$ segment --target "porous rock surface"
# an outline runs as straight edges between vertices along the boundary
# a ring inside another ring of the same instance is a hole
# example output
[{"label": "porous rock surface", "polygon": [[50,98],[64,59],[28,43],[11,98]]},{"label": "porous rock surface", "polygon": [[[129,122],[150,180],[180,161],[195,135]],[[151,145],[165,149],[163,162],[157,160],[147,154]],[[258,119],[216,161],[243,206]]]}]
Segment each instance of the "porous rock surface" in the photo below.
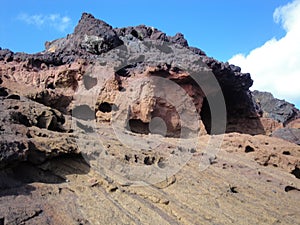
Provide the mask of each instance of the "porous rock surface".
[{"label": "porous rock surface", "polygon": [[[91,14],[84,13],[74,31],[66,37],[45,43],[46,50],[36,54],[15,53],[0,49],[0,195],[0,224],[297,224],[300,219],[298,207],[300,186],[299,111],[287,103],[273,100],[269,95],[248,91],[252,84],[250,74],[244,74],[239,67],[220,62],[207,56],[202,50],[190,47],[183,35],[179,33],[172,37],[154,28],[143,25],[124,28],[113,28],[103,21],[95,19]],[[220,96],[224,95],[224,100],[226,116],[214,118],[220,127],[213,127],[210,109]],[[203,157],[208,159],[208,165],[202,170]],[[291,130],[297,139],[286,137]],[[137,179],[143,180],[142,185],[134,185]],[[216,146],[211,139],[221,140]]]}]

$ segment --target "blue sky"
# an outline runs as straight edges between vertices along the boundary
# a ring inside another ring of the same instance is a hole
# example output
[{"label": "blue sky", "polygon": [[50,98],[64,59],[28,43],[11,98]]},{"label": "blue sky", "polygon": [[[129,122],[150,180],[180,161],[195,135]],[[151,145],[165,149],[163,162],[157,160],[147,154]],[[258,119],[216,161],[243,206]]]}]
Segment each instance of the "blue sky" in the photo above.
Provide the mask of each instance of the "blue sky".
[{"label": "blue sky", "polygon": [[[241,1],[233,0],[215,0],[205,1],[199,0],[175,1],[159,1],[155,0],[149,1],[103,1],[87,0],[81,1],[51,0],[29,0],[25,1],[15,0],[1,1],[0,18],[0,47],[10,49],[14,51],[22,51],[31,53],[44,50],[44,41],[56,39],[72,32],[83,12],[92,13],[95,17],[105,21],[114,27],[122,27],[143,24],[155,27],[165,32],[169,35],[173,35],[178,32],[183,33],[191,46],[199,47],[209,55],[221,61],[227,61],[239,54],[246,58],[253,50],[262,46],[271,39],[280,40],[288,33],[281,22],[275,23],[273,16],[276,8],[286,5],[293,0],[245,0]],[[300,106],[300,95],[298,91],[291,96],[280,93],[273,89],[263,88],[272,92],[276,97],[287,99]],[[241,62],[251,72],[251,67],[247,66],[246,60]]]}]

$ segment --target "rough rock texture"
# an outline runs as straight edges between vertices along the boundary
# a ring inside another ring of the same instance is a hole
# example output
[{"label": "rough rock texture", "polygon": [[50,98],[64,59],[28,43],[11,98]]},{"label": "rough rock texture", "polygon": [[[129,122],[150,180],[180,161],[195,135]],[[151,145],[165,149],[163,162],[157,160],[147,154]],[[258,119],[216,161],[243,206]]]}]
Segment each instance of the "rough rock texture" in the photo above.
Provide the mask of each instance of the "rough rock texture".
[{"label": "rough rock texture", "polygon": [[58,155],[76,153],[77,151],[77,146],[74,138],[71,134],[67,133],[69,128],[66,121],[66,117],[58,111],[35,102],[28,99],[12,93],[7,89],[2,88],[6,96],[0,96],[0,111],[1,116],[0,125],[0,134],[1,132],[0,143],[1,148],[0,155],[0,168],[2,168],[8,164],[24,161],[28,161],[34,163],[39,163],[44,162],[47,158],[51,158]]},{"label": "rough rock texture", "polygon": [[282,138],[283,139],[297,144],[300,145],[300,129],[298,128],[292,128],[287,127],[279,129],[278,129],[273,132],[272,135],[274,137]]},{"label": "rough rock texture", "polygon": [[[205,55],[201,50],[190,47],[182,34],[177,34],[173,37],[168,36],[164,33],[156,29],[142,25],[136,27],[120,28],[114,29],[104,22],[96,19],[91,15],[84,13],[73,33],[64,38],[46,43],[46,48],[44,52],[33,55],[29,55],[21,53],[13,53],[8,50],[0,50],[1,77],[4,86],[14,90],[18,90],[21,94],[41,103],[55,108],[64,113],[70,113],[72,98],[80,80],[84,79],[84,75],[89,73],[87,68],[96,62],[105,63],[103,59],[115,60],[116,55],[123,60],[118,66],[124,66],[115,72],[115,81],[119,83],[119,88],[127,89],[120,84],[128,82],[132,79],[136,79],[133,74],[140,74],[163,77],[175,82],[185,90],[193,100],[198,112],[202,112],[202,121],[206,127],[207,133],[211,132],[209,106],[206,95],[214,96],[218,90],[212,87],[209,93],[203,93],[203,86],[199,88],[192,78],[193,73],[202,71],[199,76],[203,84],[208,86],[210,82],[204,81],[215,76],[223,92],[227,108],[228,122],[228,131],[234,131],[256,133],[265,133],[264,129],[260,123],[256,107],[252,100],[249,88],[253,82],[249,74],[243,74],[239,67],[220,62]],[[128,59],[114,51],[107,52],[117,47],[121,51],[128,55]],[[203,73],[203,69],[208,70],[210,74]],[[239,126],[233,126],[230,124],[240,124],[244,124]],[[151,105],[145,106],[151,111]],[[174,128],[179,126],[177,121],[177,125],[173,123]],[[182,64],[184,58],[189,59]],[[142,120],[145,124],[150,121]],[[255,131],[255,127],[260,127]]]},{"label": "rough rock texture", "polygon": [[293,104],[289,103],[284,100],[280,100],[276,98],[270,93],[266,92],[254,91],[252,92],[254,100],[259,104],[262,111],[262,116],[267,118],[271,118],[286,125],[291,121],[292,121],[300,117],[300,112]]},{"label": "rough rock texture", "polygon": [[36,64],[29,59],[27,61],[21,62],[14,61],[8,62],[4,61],[0,61],[0,71],[2,82],[2,86],[14,91],[14,92],[40,103],[58,110],[63,113],[67,113],[70,111],[69,107],[75,91],[78,87],[78,83],[82,78],[82,76],[85,72],[84,68],[86,64],[84,61],[76,61],[75,63],[58,66],[48,66],[44,63]]},{"label": "rough rock texture", "polygon": [[[6,49],[0,49],[0,224],[297,224],[300,219],[298,208],[300,185],[299,111],[288,103],[277,100],[267,94],[248,91],[253,82],[249,74],[242,73],[239,67],[210,58],[201,50],[189,46],[181,32],[172,37],[154,28],[143,25],[124,28],[113,28],[103,21],[95,19],[92,15],[84,13],[74,31],[66,37],[45,43],[46,50],[36,54],[14,53]],[[220,99],[220,93],[224,94],[225,105]]]},{"label": "rough rock texture", "polygon": [[300,143],[300,129],[299,122],[300,112],[294,105],[289,103],[284,100],[280,100],[273,97],[272,93],[265,92],[253,91],[253,97],[254,101],[260,106],[262,116],[262,120],[266,120],[273,121],[273,123],[278,125],[273,126],[267,134],[295,143],[299,145]]},{"label": "rough rock texture", "polygon": [[[232,133],[225,136],[222,149],[212,161],[212,165],[204,171],[199,171],[199,160],[202,152],[193,153],[192,159],[175,175],[155,185],[139,187],[127,185],[122,185],[108,177],[103,177],[84,163],[83,159],[76,157],[54,159],[37,167],[29,164],[21,164],[16,168],[3,170],[1,176],[6,182],[1,184],[0,197],[0,212],[5,224],[145,224],[289,224],[297,224],[300,218],[298,208],[300,183],[293,173],[297,174],[294,166],[299,165],[300,150],[298,146],[278,139]],[[200,143],[205,144],[209,136],[202,136]],[[112,146],[115,151],[119,151],[117,144]]]},{"label": "rough rock texture", "polygon": [[68,62],[72,61],[82,55],[89,55],[89,53],[98,55],[104,52],[106,52],[122,44],[122,42],[112,27],[103,21],[95,19],[91,14],[83,13],[81,18],[78,24],[75,28],[74,33],[69,35],[65,38],[59,39],[52,42],[46,42],[45,46],[46,48],[46,52],[51,52],[55,54],[62,53],[63,55],[62,63]]}]

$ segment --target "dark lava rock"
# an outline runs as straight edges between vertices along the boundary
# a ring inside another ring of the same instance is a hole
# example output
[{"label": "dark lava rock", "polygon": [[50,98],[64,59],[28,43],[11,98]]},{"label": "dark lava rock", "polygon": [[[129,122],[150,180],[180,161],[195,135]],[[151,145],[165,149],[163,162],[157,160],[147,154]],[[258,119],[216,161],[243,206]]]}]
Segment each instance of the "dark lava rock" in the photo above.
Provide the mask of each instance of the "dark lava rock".
[{"label": "dark lava rock", "polygon": [[169,42],[169,39],[167,35],[161,31],[155,28],[146,26],[144,25],[140,25],[135,27],[117,28],[115,29],[116,33],[120,36],[124,37],[128,35],[131,35],[136,38],[140,40],[147,40],[164,41]]},{"label": "dark lava rock", "polygon": [[188,43],[186,39],[185,39],[183,34],[182,33],[178,33],[174,36],[169,38],[170,40],[170,42],[175,43],[177,43],[184,47],[188,47]]},{"label": "dark lava rock", "polygon": [[96,19],[92,15],[87,13],[83,13],[81,18],[78,24],[75,28],[74,33],[69,35],[65,38],[58,39],[51,42],[45,42],[46,52],[51,52],[55,55],[59,54],[62,61],[62,63],[69,63],[73,61],[78,58],[89,58],[93,59],[92,55],[98,55],[106,52],[114,48],[123,44],[116,33],[112,27],[103,21]]},{"label": "dark lava rock", "polygon": [[300,129],[292,128],[284,127],[286,128],[281,128],[274,131],[271,136],[274,137],[280,138],[296,144],[300,145]]},{"label": "dark lava rock", "polygon": [[198,55],[206,56],[206,53],[202,50],[198,48],[194,47],[188,47],[188,49],[192,51],[194,53]]},{"label": "dark lava rock", "polygon": [[123,43],[118,36],[111,26],[101,20],[95,19],[95,17],[87,13],[83,13],[81,18],[73,33],[74,37],[74,41],[78,43],[81,48],[85,49],[89,52],[95,54],[100,54],[108,51],[122,44]]},{"label": "dark lava rock", "polygon": [[12,60],[13,58],[13,52],[8,49],[0,49],[0,60],[4,60],[8,62]]},{"label": "dark lava rock", "polygon": [[276,98],[270,93],[266,92],[254,91],[252,92],[254,101],[260,106],[263,113],[263,117],[270,118],[282,123],[285,125],[289,122],[295,119],[300,117],[300,111],[292,104],[284,100],[280,100]]}]

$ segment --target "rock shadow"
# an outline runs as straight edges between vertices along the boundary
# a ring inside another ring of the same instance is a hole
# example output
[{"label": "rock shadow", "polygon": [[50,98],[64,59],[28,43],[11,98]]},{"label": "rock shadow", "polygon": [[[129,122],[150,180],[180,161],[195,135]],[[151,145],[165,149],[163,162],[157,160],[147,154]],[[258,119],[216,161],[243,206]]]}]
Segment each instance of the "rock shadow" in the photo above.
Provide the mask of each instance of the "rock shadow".
[{"label": "rock shadow", "polygon": [[0,171],[0,198],[4,196],[8,196],[29,195],[37,189],[31,184],[34,183],[59,184],[68,182],[67,175],[78,174],[86,174],[90,172],[90,167],[81,155],[77,155],[65,155],[50,159],[39,165],[36,165],[29,162],[21,162],[15,165],[12,165],[1,170]]},{"label": "rock shadow", "polygon": [[[237,93],[229,91],[223,91],[226,106],[227,116],[226,133],[238,132],[239,133],[254,135],[262,134],[266,134],[264,127],[261,121],[254,104],[246,92],[239,92]],[[212,121],[210,107],[206,96],[203,100],[203,103],[200,114],[202,121],[208,134],[215,134],[211,132],[211,125]]]}]

